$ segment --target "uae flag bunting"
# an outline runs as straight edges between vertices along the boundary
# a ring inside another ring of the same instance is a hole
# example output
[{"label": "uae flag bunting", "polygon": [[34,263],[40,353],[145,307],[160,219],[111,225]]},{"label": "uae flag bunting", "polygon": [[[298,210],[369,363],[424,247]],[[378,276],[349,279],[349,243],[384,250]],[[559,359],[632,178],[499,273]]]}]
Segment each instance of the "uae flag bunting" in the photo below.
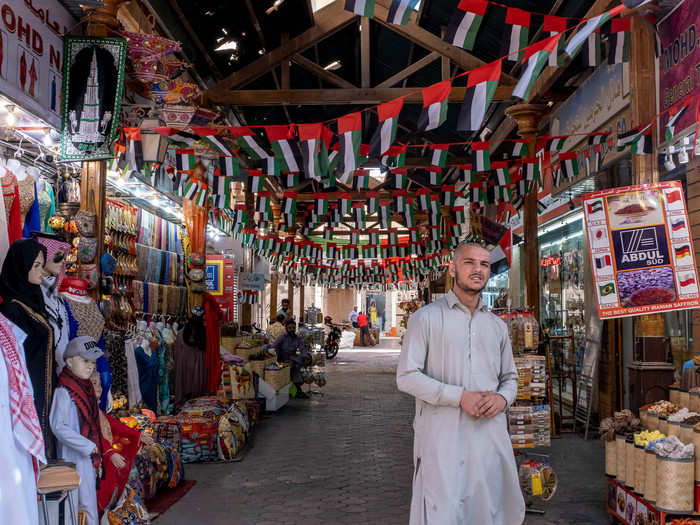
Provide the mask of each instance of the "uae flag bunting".
[{"label": "uae flag bunting", "polygon": [[495,171],[497,184],[500,186],[511,184],[510,172],[508,166],[508,161],[495,161],[491,163],[491,168]]},{"label": "uae flag bunting", "polygon": [[442,174],[443,168],[436,166],[431,166],[425,168],[428,173],[428,184],[434,186],[438,186],[442,184],[442,179],[443,175]]},{"label": "uae flag bunting", "polygon": [[566,141],[567,137],[553,137],[546,140],[545,144],[544,149],[549,152],[560,151],[562,150]]},{"label": "uae flag bunting", "polygon": [[416,11],[420,0],[392,0],[392,1],[387,18],[387,23],[398,25],[407,25],[410,19],[411,11]]},{"label": "uae flag bunting", "polygon": [[225,194],[217,195],[213,194],[211,195],[213,207],[220,209],[230,209],[230,199],[229,195]]},{"label": "uae flag bunting", "polygon": [[374,14],[375,0],[345,0],[345,10],[355,13],[355,14],[369,18],[373,18]]},{"label": "uae flag bunting", "polygon": [[367,199],[367,212],[370,216],[374,214],[378,211],[380,193],[377,191],[366,191],[365,195]]},{"label": "uae flag bunting", "polygon": [[319,161],[319,156],[321,137],[324,127],[322,123],[316,123],[314,124],[301,124],[297,125],[298,136],[300,144],[304,166],[304,171],[306,178],[318,181],[321,181],[322,171],[321,164]]},{"label": "uae flag bunting", "polygon": [[427,211],[429,208],[429,199],[431,190],[427,188],[420,188],[416,190],[416,196],[418,200],[418,206],[421,211]]},{"label": "uae flag bunting", "polygon": [[522,61],[524,50],[528,44],[531,13],[517,8],[509,7],[506,11],[505,22],[507,26],[511,26],[510,36],[504,43],[503,55],[507,57],[506,60],[517,62]]},{"label": "uae flag bunting", "polygon": [[404,100],[402,97],[377,106],[377,110],[379,121],[379,125],[371,139],[370,144],[370,153],[372,157],[379,158],[387,152],[395,140],[398,122],[398,117],[403,106]]},{"label": "uae flag bunting", "polygon": [[598,67],[601,63],[601,41],[600,30],[598,29],[589,35],[584,44],[584,53],[582,53],[582,58],[584,66],[589,67]]},{"label": "uae flag bunting", "polygon": [[112,171],[121,171],[125,166],[127,161],[125,157],[126,147],[118,143],[116,143],[114,147],[114,155],[112,159],[108,162],[108,169]]},{"label": "uae flag bunting", "polygon": [[473,169],[472,164],[465,164],[458,166],[462,173],[461,181],[467,184],[476,182],[478,175]]},{"label": "uae flag bunting", "polygon": [[257,194],[256,207],[256,211],[262,213],[266,213],[270,206],[270,201],[271,191],[262,191]]},{"label": "uae flag bunting", "polygon": [[469,51],[473,50],[479,28],[483,20],[489,2],[485,0],[460,0],[456,10],[450,20],[445,36],[445,41]]},{"label": "uae flag bunting", "polygon": [[565,52],[569,57],[573,59],[591,34],[592,34],[615,15],[624,9],[624,5],[621,5],[609,11],[588,19],[585,23],[569,40],[565,48]]},{"label": "uae flag bunting", "polygon": [[260,160],[270,158],[271,156],[258,142],[257,137],[251,129],[246,127],[230,127],[229,131],[241,149],[245,151],[252,160]]},{"label": "uae flag bunting", "polygon": [[368,230],[369,238],[369,244],[376,245],[379,243],[379,230],[377,229],[370,229],[372,230]]},{"label": "uae flag bunting", "polygon": [[381,200],[379,208],[379,214],[378,212],[380,226],[383,228],[387,228],[390,226],[391,218],[391,210],[390,212],[391,200]]},{"label": "uae flag bunting", "polygon": [[452,210],[453,212],[453,217],[455,222],[460,224],[464,224],[466,222],[466,218],[464,206],[454,206]]},{"label": "uae flag bunting", "polygon": [[561,32],[552,36],[546,38],[527,47],[524,54],[523,62],[525,66],[520,78],[513,91],[512,95],[527,101],[535,81],[547,64],[550,53],[554,52],[561,37]]},{"label": "uae flag bunting", "polygon": [[527,182],[530,183],[536,182],[540,188],[542,185],[542,179],[539,166],[539,162],[537,158],[523,158],[523,167],[524,177]]},{"label": "uae flag bunting", "polygon": [[216,160],[216,167],[213,173],[218,176],[235,176],[239,175],[239,161],[237,157],[231,156],[224,157],[218,157]]},{"label": "uae flag bunting", "polygon": [[266,157],[263,161],[265,169],[265,174],[269,176],[280,176],[281,172],[281,163],[277,158],[273,157]]},{"label": "uae flag bunting", "polygon": [[407,228],[415,227],[415,206],[412,199],[408,199],[404,211],[404,223]]},{"label": "uae flag bunting", "polygon": [[560,153],[559,157],[560,165],[562,171],[566,179],[570,181],[579,176],[579,167],[577,153],[575,152],[567,152],[565,153]]},{"label": "uae flag bunting", "polygon": [[490,162],[490,151],[489,153],[490,143],[487,141],[483,142],[472,142],[471,146],[472,164],[473,168],[476,172],[487,171],[491,169]]},{"label": "uae flag bunting", "polygon": [[176,168],[177,170],[188,174],[191,173],[194,168],[196,159],[195,158],[194,149],[176,149]]},{"label": "uae flag bunting", "polygon": [[396,228],[390,228],[387,230],[388,238],[388,243],[389,245],[393,245],[398,244],[398,232]]},{"label": "uae flag bunting", "polygon": [[196,205],[200,206],[204,206],[206,204],[207,200],[207,186],[206,184],[202,184],[201,186],[200,184],[198,191],[196,195],[195,200]]},{"label": "uae flag bunting", "polygon": [[387,151],[381,158],[381,164],[389,168],[401,168],[405,166],[406,154],[407,149],[406,145],[396,145],[390,147]]},{"label": "uae flag bunting", "polygon": [[676,124],[688,108],[689,104],[688,104],[676,109],[674,114],[670,115],[667,122],[665,126],[665,140],[668,142],[672,141],[674,137]]},{"label": "uae flag bunting", "polygon": [[465,96],[462,104],[460,108],[457,124],[457,130],[462,131],[478,131],[481,127],[485,114],[493,99],[501,74],[502,60],[497,60],[493,62],[472,70],[468,74]]},{"label": "uae flag bunting", "polygon": [[342,218],[350,214],[352,203],[352,193],[338,193],[338,199],[339,213]]},{"label": "uae flag bunting", "polygon": [[435,129],[442,125],[445,121],[447,117],[448,97],[452,88],[450,80],[445,80],[422,89],[423,108],[417,122],[418,131],[427,131]]},{"label": "uae flag bunting", "polygon": [[296,221],[296,204],[298,196],[297,192],[289,192],[285,191],[283,194],[282,210],[283,215],[288,216],[294,219],[291,224],[287,221],[287,225],[293,225]]},{"label": "uae flag bunting", "polygon": [[522,157],[527,154],[528,146],[529,141],[525,139],[521,140],[522,139],[517,139],[513,141],[513,147],[511,153],[513,157]]},{"label": "uae flag bunting", "polygon": [[339,149],[338,178],[345,184],[349,176],[358,166],[358,160],[362,138],[362,115],[360,111],[343,116],[337,120],[337,124],[339,139]]},{"label": "uae flag bunting", "polygon": [[[545,15],[542,28],[543,31],[548,32],[550,37],[558,33],[564,33],[567,29],[567,18],[550,15]],[[565,57],[563,53],[565,45],[565,40],[560,37],[556,50],[549,55],[548,65],[554,67],[562,67],[564,64]]]},{"label": "uae flag bunting", "polygon": [[360,240],[360,235],[362,231],[362,230],[355,228],[354,228],[350,230],[350,244],[359,244]]},{"label": "uae flag bunting", "polygon": [[180,186],[183,188],[181,196],[190,200],[194,199],[199,189],[199,186],[197,182],[194,178],[191,178],[186,181],[184,185]]},{"label": "uae flag bunting", "polygon": [[365,190],[369,188],[369,175],[368,171],[361,169],[356,170],[353,181],[353,189],[357,191]]},{"label": "uae flag bunting", "polygon": [[432,152],[431,159],[431,166],[439,166],[443,168],[446,166],[447,160],[447,156],[449,148],[449,144],[436,144],[429,147]]},{"label": "uae flag bunting", "polygon": [[391,188],[397,190],[406,189],[408,180],[407,177],[407,168],[395,168],[391,170],[389,175],[389,179],[391,183]]},{"label": "uae flag bunting", "polygon": [[128,142],[127,143],[127,156],[131,169],[141,172],[144,168],[143,147],[141,133],[141,129],[137,127],[131,128],[124,128],[124,133]]},{"label": "uae flag bunting", "polygon": [[451,226],[451,230],[452,238],[457,239],[461,238],[462,232],[462,228],[461,224],[453,223],[449,226]]},{"label": "uae flag bunting", "polygon": [[260,170],[249,170],[248,185],[248,191],[254,193],[258,193],[264,190],[264,182],[265,178]]},{"label": "uae flag bunting", "polygon": [[442,199],[442,205],[452,207],[455,201],[455,185],[442,185],[441,189]]},{"label": "uae flag bunting", "polygon": [[630,40],[631,18],[627,17],[623,18],[618,17],[610,20],[610,32],[608,36],[609,47],[608,54],[608,65],[629,62],[630,58]]},{"label": "uae flag bunting", "polygon": [[289,189],[296,186],[300,184],[301,180],[301,174],[297,172],[295,173],[287,173],[280,175],[280,183],[284,189]]},{"label": "uae flag bunting", "polygon": [[642,129],[634,129],[630,131],[618,134],[617,147],[617,151],[622,151],[629,146],[631,152],[635,154],[645,154],[652,153],[651,134],[651,123]]},{"label": "uae flag bunting", "polygon": [[363,202],[354,202],[352,205],[352,210],[353,216],[355,223],[356,228],[362,230],[366,229],[366,218],[364,204]]},{"label": "uae flag bunting", "polygon": [[430,216],[429,220],[431,220],[435,217],[440,216],[441,212],[440,203],[440,196],[436,194],[431,194],[429,198],[428,209]]},{"label": "uae flag bunting", "polygon": [[323,235],[324,240],[333,240],[333,236],[334,230],[332,227],[325,227],[324,230],[324,237]]},{"label": "uae flag bunting", "polygon": [[552,174],[552,183],[555,188],[559,186],[561,182],[562,174],[562,170],[559,168],[555,169],[553,169]]},{"label": "uae flag bunting", "polygon": [[394,203],[394,210],[398,213],[403,213],[405,210],[407,195],[407,191],[402,189],[398,189],[393,191],[392,192]]},{"label": "uae flag bunting", "polygon": [[231,186],[233,181],[231,177],[218,176],[213,178],[212,193],[216,195],[230,195],[231,191]]},{"label": "uae flag bunting", "polygon": [[265,130],[275,156],[280,163],[281,171],[292,172],[298,172],[302,171],[298,161],[299,157],[301,156],[296,143],[293,139],[293,128],[287,125],[276,125],[272,126],[265,126]]}]

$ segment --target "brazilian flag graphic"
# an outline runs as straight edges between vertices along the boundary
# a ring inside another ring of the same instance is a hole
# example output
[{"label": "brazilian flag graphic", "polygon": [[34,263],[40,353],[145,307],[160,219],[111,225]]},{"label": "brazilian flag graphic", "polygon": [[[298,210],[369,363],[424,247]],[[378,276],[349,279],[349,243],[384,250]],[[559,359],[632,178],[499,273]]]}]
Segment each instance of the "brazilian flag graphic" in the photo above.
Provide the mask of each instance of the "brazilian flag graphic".
[{"label": "brazilian flag graphic", "polygon": [[611,282],[599,287],[600,291],[600,295],[603,296],[609,295],[615,293],[615,288],[614,283]]}]

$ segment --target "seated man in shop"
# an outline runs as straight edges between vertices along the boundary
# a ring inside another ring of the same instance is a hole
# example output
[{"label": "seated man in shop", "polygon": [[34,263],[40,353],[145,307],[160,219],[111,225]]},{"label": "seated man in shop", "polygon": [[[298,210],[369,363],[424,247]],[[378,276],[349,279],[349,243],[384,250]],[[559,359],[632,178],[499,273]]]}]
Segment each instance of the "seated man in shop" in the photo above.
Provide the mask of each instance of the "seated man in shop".
[{"label": "seated man in shop", "polygon": [[275,321],[268,326],[267,332],[270,342],[272,343],[276,342],[278,338],[286,332],[285,323],[285,315],[280,313],[276,317]]},{"label": "seated man in shop", "polygon": [[301,398],[309,398],[301,389],[303,382],[301,371],[302,367],[310,365],[311,357],[307,346],[304,341],[296,332],[296,322],[292,319],[288,319],[285,323],[286,332],[278,337],[272,346],[276,352],[278,361],[281,362],[289,363],[291,367],[291,379],[297,389],[296,397]]}]

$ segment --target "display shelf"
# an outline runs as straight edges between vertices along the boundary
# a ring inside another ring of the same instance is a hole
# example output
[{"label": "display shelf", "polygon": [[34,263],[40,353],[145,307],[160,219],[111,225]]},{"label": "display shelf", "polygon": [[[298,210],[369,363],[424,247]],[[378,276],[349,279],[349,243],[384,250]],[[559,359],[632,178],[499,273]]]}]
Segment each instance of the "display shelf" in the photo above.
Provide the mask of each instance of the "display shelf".
[{"label": "display shelf", "polygon": [[609,516],[610,522],[614,524],[637,525],[641,521],[637,518],[638,514],[643,516],[641,523],[652,525],[670,525],[673,520],[680,518],[699,518],[700,514],[692,512],[688,513],[671,513],[660,510],[637,494],[620,483],[614,478],[608,476],[606,485],[607,491],[606,508]]}]

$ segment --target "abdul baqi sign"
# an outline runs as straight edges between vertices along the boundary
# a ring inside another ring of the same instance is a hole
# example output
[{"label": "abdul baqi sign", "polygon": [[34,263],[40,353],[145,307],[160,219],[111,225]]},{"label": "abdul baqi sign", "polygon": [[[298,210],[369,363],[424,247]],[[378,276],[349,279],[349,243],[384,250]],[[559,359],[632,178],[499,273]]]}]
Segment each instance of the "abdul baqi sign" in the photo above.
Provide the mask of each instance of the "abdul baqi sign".
[{"label": "abdul baqi sign", "polygon": [[123,87],[126,52],[126,41],[122,39],[85,37],[64,37],[64,68],[62,92],[62,125],[60,157],[62,161],[73,161],[107,159],[113,157],[112,144],[117,135]]},{"label": "abdul baqi sign", "polygon": [[624,187],[584,194],[583,201],[599,314],[602,319],[700,307],[700,295],[689,224],[681,183],[676,180],[654,184]]}]

